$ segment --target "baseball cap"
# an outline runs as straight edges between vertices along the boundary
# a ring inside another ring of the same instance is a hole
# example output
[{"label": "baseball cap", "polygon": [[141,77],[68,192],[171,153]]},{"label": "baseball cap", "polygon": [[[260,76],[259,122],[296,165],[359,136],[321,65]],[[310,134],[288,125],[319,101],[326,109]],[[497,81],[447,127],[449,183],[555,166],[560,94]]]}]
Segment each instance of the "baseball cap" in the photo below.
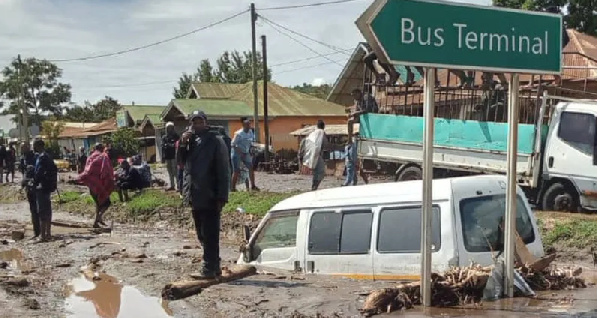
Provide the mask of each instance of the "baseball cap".
[{"label": "baseball cap", "polygon": [[193,111],[189,116],[189,120],[192,121],[195,119],[200,118],[207,120],[207,116],[206,115],[203,111],[199,110],[195,110],[197,111]]}]

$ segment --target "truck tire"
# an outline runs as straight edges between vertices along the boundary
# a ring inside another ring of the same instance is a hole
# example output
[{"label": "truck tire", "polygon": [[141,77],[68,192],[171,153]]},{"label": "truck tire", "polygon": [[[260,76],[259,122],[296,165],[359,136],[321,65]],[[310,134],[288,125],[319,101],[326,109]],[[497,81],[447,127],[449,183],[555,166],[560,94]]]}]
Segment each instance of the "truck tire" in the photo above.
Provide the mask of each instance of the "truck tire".
[{"label": "truck tire", "polygon": [[560,182],[556,182],[548,187],[543,196],[542,203],[542,208],[547,211],[558,211],[577,212],[577,197],[569,187]]},{"label": "truck tire", "polygon": [[401,170],[396,176],[396,181],[403,181],[418,180],[422,180],[422,171],[420,167],[416,166],[410,166],[406,168]]}]

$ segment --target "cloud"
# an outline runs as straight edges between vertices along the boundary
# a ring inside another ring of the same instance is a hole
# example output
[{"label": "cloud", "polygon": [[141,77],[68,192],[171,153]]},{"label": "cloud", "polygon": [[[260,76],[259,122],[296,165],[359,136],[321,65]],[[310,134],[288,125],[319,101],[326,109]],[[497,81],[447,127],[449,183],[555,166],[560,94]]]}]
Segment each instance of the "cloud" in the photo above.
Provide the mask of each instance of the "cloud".
[{"label": "cloud", "polygon": [[323,78],[314,78],[311,83],[311,85],[316,86],[320,86],[325,83],[325,79]]},{"label": "cloud", "polygon": [[[250,0],[195,1],[191,0],[101,0],[91,1],[47,0],[0,0],[0,67],[7,65],[16,56],[52,59],[67,59],[113,52],[147,44],[193,30],[249,8]],[[249,50],[251,46],[250,33],[250,17],[247,13],[228,22],[175,41],[119,56],[87,61],[57,63],[63,70],[63,81],[72,85],[73,101],[79,103],[85,100],[95,101],[107,95],[112,96],[125,103],[166,105],[172,97],[172,90],[182,72],[193,73],[201,60],[207,58],[213,61],[225,50]],[[255,0],[256,6],[260,14],[278,23],[330,45],[346,49],[353,49],[362,38],[353,22],[372,1],[363,0],[342,4],[292,10],[259,11],[263,8],[299,3],[293,1],[267,0]],[[320,58],[273,67],[274,80],[281,85],[294,85],[317,80],[333,84],[349,56],[344,54],[329,55],[336,63]],[[314,57],[314,53],[277,32],[259,19],[256,32],[260,50],[260,35],[267,35],[269,65]],[[323,54],[335,53],[333,49],[300,38],[303,43]],[[311,3],[315,0],[303,0],[302,3]]]}]

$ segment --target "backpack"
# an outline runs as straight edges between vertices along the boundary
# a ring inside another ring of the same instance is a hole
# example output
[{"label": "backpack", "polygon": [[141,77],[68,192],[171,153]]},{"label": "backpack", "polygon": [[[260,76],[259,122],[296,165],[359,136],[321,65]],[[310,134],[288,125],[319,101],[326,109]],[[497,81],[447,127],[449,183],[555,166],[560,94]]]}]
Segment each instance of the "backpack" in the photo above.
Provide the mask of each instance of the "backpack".
[{"label": "backpack", "polygon": [[47,161],[46,171],[44,176],[44,180],[42,180],[42,188],[49,192],[53,192],[57,190],[58,180],[58,169],[56,165],[52,159],[46,154],[45,155],[47,158],[46,163]]}]

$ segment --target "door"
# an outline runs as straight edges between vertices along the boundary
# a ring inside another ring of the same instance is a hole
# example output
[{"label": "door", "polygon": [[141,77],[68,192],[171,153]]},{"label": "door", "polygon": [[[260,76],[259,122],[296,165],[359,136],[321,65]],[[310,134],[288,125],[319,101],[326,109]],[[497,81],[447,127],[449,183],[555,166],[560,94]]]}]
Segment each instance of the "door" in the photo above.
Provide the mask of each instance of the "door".
[{"label": "door", "polygon": [[555,113],[550,129],[544,161],[544,167],[545,175],[551,177],[563,177],[573,181],[581,194],[592,194],[587,196],[582,196],[584,202],[581,202],[583,206],[596,205],[596,179],[597,175],[596,156],[596,136],[597,122],[596,115],[592,113],[569,111],[565,111]]},{"label": "door", "polygon": [[307,244],[305,250],[305,262],[304,267],[307,273],[316,273],[336,275],[360,279],[373,279],[373,270],[371,244],[373,213],[371,208],[366,208],[317,210],[310,213],[308,223]]},{"label": "door", "polygon": [[[376,227],[374,259],[374,274],[376,279],[402,280],[411,281],[420,280],[421,258],[420,250],[421,246],[421,229],[422,207],[418,205],[385,207],[379,210]],[[440,268],[440,265],[447,265],[451,254],[444,260],[440,251],[442,242],[440,205],[434,204],[433,208],[431,242],[432,240],[432,271],[437,272],[442,272],[447,268]],[[443,242],[450,247],[452,246],[452,239],[448,239]],[[444,204],[449,208],[449,202]]]}]

